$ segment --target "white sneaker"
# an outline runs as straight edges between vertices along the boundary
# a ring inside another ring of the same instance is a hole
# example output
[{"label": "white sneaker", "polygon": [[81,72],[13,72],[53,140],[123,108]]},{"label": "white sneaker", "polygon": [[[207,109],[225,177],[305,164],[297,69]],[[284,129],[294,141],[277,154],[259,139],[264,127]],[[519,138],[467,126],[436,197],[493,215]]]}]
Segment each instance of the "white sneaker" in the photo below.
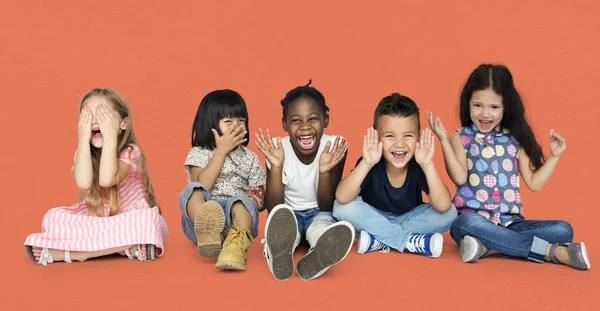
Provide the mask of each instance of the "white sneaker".
[{"label": "white sneaker", "polygon": [[308,280],[314,279],[325,273],[328,269],[342,261],[349,253],[354,241],[355,235],[355,229],[351,224],[345,221],[341,221],[331,225],[321,235],[315,244],[303,258],[299,261],[297,266],[298,274],[302,280]]},{"label": "white sneaker", "polygon": [[361,231],[360,233],[357,250],[357,254],[364,254],[369,252],[378,251],[386,253],[390,251],[390,247],[375,238],[365,231]]},{"label": "white sneaker", "polygon": [[419,254],[434,258],[437,258],[441,255],[443,246],[443,236],[439,233],[430,233],[428,234],[412,234],[409,239],[405,246],[405,251],[412,253]]},{"label": "white sneaker", "polygon": [[283,204],[279,204],[272,209],[267,219],[265,227],[265,238],[261,241],[264,245],[263,254],[267,260],[268,266],[273,275],[276,280],[286,280],[291,278],[294,273],[294,265],[293,254],[299,243],[300,237],[296,218],[292,209],[288,206]]}]

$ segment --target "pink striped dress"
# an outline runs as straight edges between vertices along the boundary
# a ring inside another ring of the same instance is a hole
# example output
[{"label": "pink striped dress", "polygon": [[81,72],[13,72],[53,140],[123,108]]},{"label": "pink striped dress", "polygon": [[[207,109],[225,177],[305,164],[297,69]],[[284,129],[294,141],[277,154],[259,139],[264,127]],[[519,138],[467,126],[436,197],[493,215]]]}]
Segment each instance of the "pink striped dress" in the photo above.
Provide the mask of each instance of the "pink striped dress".
[{"label": "pink striped dress", "polygon": [[128,177],[118,184],[120,208],[119,214],[108,217],[110,206],[109,202],[105,199],[104,208],[105,217],[86,216],[86,200],[68,207],[58,207],[50,209],[45,215],[42,222],[42,232],[29,235],[26,239],[24,245],[45,248],[75,251],[94,251],[123,246],[141,244],[152,244],[156,246],[156,255],[161,256],[164,251],[163,241],[169,234],[167,224],[159,213],[158,207],[149,207],[145,199],[145,188],[141,176],[141,150],[135,145],[130,145],[120,155],[118,159],[129,165],[130,169]]}]

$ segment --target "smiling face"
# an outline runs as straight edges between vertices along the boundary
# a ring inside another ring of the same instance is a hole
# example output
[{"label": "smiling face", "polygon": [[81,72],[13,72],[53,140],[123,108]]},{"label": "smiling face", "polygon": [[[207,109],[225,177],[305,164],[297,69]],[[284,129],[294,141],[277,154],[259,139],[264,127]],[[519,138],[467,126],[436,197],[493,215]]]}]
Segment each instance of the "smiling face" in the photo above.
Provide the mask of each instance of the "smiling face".
[{"label": "smiling face", "polygon": [[406,117],[400,116],[382,115],[377,122],[377,130],[380,142],[383,142],[383,156],[386,161],[386,167],[390,166],[397,169],[403,169],[414,155],[419,134],[419,123],[416,115],[411,115]]},{"label": "smiling face", "polygon": [[471,121],[476,125],[480,132],[484,133],[488,133],[494,130],[500,123],[502,119],[504,111],[503,98],[498,94],[489,88],[487,89],[473,92],[471,99],[469,103]]},{"label": "smiling face", "polygon": [[329,120],[328,117],[324,116],[323,111],[313,99],[304,97],[300,97],[290,104],[286,115],[282,121],[283,128],[288,134],[293,148],[297,156],[303,163],[307,164],[312,163],[317,153],[324,130],[328,125]]}]

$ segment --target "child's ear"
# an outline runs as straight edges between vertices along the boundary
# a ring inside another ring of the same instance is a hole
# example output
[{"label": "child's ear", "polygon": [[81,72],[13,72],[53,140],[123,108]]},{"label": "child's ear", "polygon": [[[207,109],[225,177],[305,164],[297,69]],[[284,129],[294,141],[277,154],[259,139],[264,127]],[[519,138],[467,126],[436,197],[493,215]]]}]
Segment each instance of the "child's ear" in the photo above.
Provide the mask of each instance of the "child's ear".
[{"label": "child's ear", "polygon": [[282,117],[282,126],[285,132],[287,133],[288,131],[287,125],[285,121],[285,117]]},{"label": "child's ear", "polygon": [[325,114],[324,119],[324,128],[327,128],[329,123],[329,115],[327,114]]},{"label": "child's ear", "polygon": [[122,130],[126,130],[128,125],[129,120],[127,116],[125,119],[124,118],[120,125],[120,129]]}]

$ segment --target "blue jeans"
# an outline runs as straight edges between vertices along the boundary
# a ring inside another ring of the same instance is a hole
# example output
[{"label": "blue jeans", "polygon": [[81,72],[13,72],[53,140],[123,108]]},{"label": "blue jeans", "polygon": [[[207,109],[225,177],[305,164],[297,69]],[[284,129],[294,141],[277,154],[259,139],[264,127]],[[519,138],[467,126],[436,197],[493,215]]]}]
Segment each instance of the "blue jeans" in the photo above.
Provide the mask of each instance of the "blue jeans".
[{"label": "blue jeans", "polygon": [[182,228],[187,238],[197,244],[197,238],[194,229],[194,223],[187,213],[187,204],[194,190],[202,190],[206,201],[213,200],[217,202],[223,208],[225,216],[225,225],[223,229],[223,232],[229,229],[232,225],[231,210],[233,204],[239,201],[244,205],[251,216],[253,220],[253,227],[251,231],[254,238],[258,237],[258,231],[259,213],[253,201],[246,195],[242,194],[226,199],[214,199],[204,185],[197,182],[193,182],[186,185],[179,195],[179,200],[180,210],[182,214]]},{"label": "blue jeans", "polygon": [[412,234],[441,233],[448,230],[457,216],[456,208],[453,206],[447,212],[441,213],[436,210],[428,203],[420,205],[401,215],[397,215],[379,210],[364,202],[359,195],[354,200],[346,204],[341,204],[336,200],[334,203],[333,216],[340,221],[347,221],[353,225],[356,230],[357,239],[361,230],[364,230],[386,245],[403,252],[407,241]]},{"label": "blue jeans", "polygon": [[307,237],[307,232],[310,227],[314,225],[322,224],[329,225],[334,224],[336,221],[332,216],[331,212],[322,211],[318,208],[312,208],[312,209],[300,211],[294,210],[298,225],[298,231],[301,237],[299,242],[302,244],[309,245]]},{"label": "blue jeans", "polygon": [[525,258],[538,262],[543,262],[547,248],[550,243],[571,243],[573,238],[573,230],[571,225],[564,221],[555,221],[525,220],[521,219],[516,221],[505,227],[500,225],[496,225],[485,217],[473,212],[461,214],[456,220],[452,226],[451,231],[451,236],[458,245],[464,236],[468,235],[479,240],[484,246],[490,250],[497,251],[505,256]]}]

